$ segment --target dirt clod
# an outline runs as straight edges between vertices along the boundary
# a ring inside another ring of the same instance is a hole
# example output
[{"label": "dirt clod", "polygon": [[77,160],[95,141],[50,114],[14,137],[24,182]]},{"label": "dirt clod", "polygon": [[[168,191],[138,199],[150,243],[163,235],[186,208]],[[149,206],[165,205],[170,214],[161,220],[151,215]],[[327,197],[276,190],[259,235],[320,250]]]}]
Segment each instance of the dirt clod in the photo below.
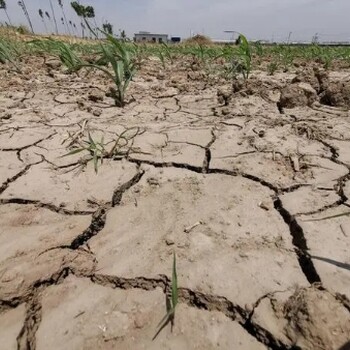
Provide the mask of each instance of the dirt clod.
[{"label": "dirt clod", "polygon": [[331,82],[327,87],[323,93],[321,95],[320,102],[326,105],[337,107],[339,107],[350,108],[350,83],[348,82]]},{"label": "dirt clod", "polygon": [[290,108],[310,106],[317,100],[317,95],[316,91],[312,87],[312,86],[306,83],[296,83],[287,86],[281,90],[281,94],[279,102],[279,106],[283,108]]}]

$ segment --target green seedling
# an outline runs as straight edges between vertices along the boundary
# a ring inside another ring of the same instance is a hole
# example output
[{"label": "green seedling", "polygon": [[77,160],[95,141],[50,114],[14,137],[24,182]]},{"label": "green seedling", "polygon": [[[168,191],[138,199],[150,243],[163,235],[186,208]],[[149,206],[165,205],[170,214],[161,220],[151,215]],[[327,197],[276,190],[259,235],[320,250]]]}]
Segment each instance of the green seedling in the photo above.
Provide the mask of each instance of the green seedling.
[{"label": "green seedling", "polygon": [[0,63],[5,64],[7,61],[14,68],[16,72],[21,73],[21,71],[17,62],[16,58],[17,54],[18,54],[16,49],[12,43],[0,39]]},{"label": "green seedling", "polygon": [[91,161],[92,159],[94,164],[94,169],[97,175],[99,164],[98,166],[99,160],[102,165],[103,161],[104,155],[106,151],[105,148],[104,140],[103,135],[100,142],[94,140],[91,135],[89,131],[88,134],[88,138],[87,140],[83,140],[79,143],[79,147],[72,150],[68,153],[64,155],[63,156],[63,157],[73,155],[84,151],[88,153],[91,157]]},{"label": "green seedling", "polygon": [[240,34],[238,40],[238,49],[233,49],[229,47],[224,47],[221,54],[217,57],[224,57],[230,62],[230,66],[225,69],[227,75],[231,75],[233,79],[236,79],[238,74],[242,74],[245,81],[249,78],[252,68],[252,53],[251,46],[246,37],[242,34]]},{"label": "green seedling", "polygon": [[59,58],[61,62],[67,69],[67,73],[77,73],[81,69],[84,62],[76,53],[72,46],[60,41],[49,38],[50,39],[42,40],[37,39],[29,42],[28,45],[33,51],[33,49],[40,53],[45,53],[55,57]]},{"label": "green seedling", "polygon": [[91,131],[87,131],[87,138],[83,139],[69,135],[68,139],[69,138],[73,138],[74,144],[73,149],[66,154],[61,157],[64,157],[74,155],[83,152],[87,153],[87,162],[92,160],[94,165],[94,169],[97,175],[99,166],[103,164],[103,159],[115,159],[119,157],[123,157],[127,156],[132,149],[135,137],[141,134],[140,128],[136,127],[125,129],[125,130],[113,140],[108,142],[105,142],[103,134],[100,141],[94,140],[90,132]]},{"label": "green seedling", "polygon": [[[105,32],[101,31],[106,37],[107,43],[100,42],[100,47],[102,55],[99,61],[103,61],[109,64],[112,69],[112,73],[108,68],[96,63],[84,63],[80,66],[94,68],[101,71],[115,84],[114,88],[110,90],[110,95],[115,101],[116,106],[121,107],[125,107],[125,93],[133,77],[136,72],[135,51],[129,48],[126,43],[119,41],[111,35]],[[87,21],[85,20],[87,26],[93,35],[98,39],[96,32],[91,27]]]},{"label": "green seedling", "polygon": [[243,77],[246,81],[249,77],[251,72],[252,66],[252,57],[251,48],[250,44],[247,39],[243,34],[239,34],[239,56],[240,62],[239,69],[240,67],[240,72],[243,76]]},{"label": "green seedling", "polygon": [[166,67],[166,60],[162,50],[160,48],[157,52],[157,55],[159,59],[161,62],[163,69],[167,68]]},{"label": "green seedling", "polygon": [[256,41],[258,42],[255,42],[254,47],[255,45],[255,50],[256,54],[260,57],[262,57],[264,53],[263,47],[260,41]]},{"label": "green seedling", "polygon": [[173,63],[173,59],[172,55],[171,50],[168,44],[163,42],[161,45],[162,52],[164,57],[170,61],[172,63]]},{"label": "green seedling", "polygon": [[167,303],[167,312],[166,314],[159,323],[157,327],[158,329],[153,339],[155,339],[161,331],[169,322],[174,323],[175,315],[175,310],[178,303],[178,282],[177,278],[176,261],[176,255],[174,251],[173,256],[172,278],[171,283],[171,298]]},{"label": "green seedling", "polygon": [[268,74],[272,76],[278,69],[278,67],[279,67],[277,62],[273,61],[274,62],[270,62],[267,67]]},{"label": "green seedling", "polygon": [[67,68],[68,73],[76,73],[82,68],[83,62],[81,58],[65,43],[61,42],[57,42],[57,46],[58,56],[63,65]]}]

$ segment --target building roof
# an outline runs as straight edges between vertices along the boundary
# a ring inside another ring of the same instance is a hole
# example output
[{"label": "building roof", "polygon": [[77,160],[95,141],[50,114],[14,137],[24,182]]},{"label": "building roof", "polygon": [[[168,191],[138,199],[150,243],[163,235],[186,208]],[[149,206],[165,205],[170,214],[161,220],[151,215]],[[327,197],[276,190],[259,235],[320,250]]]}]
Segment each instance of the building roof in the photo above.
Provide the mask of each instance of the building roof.
[{"label": "building roof", "polygon": [[133,34],[136,36],[155,36],[153,35],[160,36],[168,36],[168,34],[158,33],[142,32],[137,33]]}]

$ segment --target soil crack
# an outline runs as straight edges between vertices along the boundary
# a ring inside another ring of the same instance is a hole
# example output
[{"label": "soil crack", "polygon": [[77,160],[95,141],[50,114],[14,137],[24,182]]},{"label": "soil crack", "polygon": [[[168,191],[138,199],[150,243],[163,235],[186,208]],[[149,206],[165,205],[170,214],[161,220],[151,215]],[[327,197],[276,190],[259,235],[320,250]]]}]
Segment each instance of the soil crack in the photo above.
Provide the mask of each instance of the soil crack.
[{"label": "soil crack", "polygon": [[18,198],[11,198],[7,199],[0,199],[0,205],[12,204],[25,205],[34,205],[35,207],[47,209],[53,212],[66,215],[68,216],[81,215],[91,215],[95,213],[92,211],[82,211],[70,210],[60,207],[53,205],[55,204],[48,203],[44,203],[38,200],[34,200]]},{"label": "soil crack", "polygon": [[321,279],[316,270],[316,269],[308,252],[309,249],[307,243],[302,227],[298,223],[294,216],[289,213],[283,206],[282,202],[280,198],[276,198],[274,202],[274,207],[280,214],[285,222],[289,227],[290,233],[292,237],[292,242],[295,248],[295,252],[298,258],[299,264],[305,276],[310,284],[316,283],[320,283]]},{"label": "soil crack", "polygon": [[22,170],[12,177],[7,179],[0,187],[0,195],[8,188],[10,184],[14,182],[19,178],[27,173],[32,166],[39,164],[43,162],[43,158],[41,161],[34,163],[26,165]]}]

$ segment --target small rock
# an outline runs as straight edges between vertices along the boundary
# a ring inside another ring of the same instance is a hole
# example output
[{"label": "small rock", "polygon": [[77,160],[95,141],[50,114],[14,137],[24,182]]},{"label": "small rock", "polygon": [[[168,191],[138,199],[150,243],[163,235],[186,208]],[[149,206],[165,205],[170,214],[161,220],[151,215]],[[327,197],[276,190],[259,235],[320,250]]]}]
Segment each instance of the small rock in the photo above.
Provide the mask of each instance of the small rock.
[{"label": "small rock", "polygon": [[228,115],[230,112],[229,108],[223,108],[221,112],[222,112],[222,115]]},{"label": "small rock", "polygon": [[271,210],[270,209],[267,203],[263,202],[260,202],[259,205],[259,207],[267,211]]},{"label": "small rock", "polygon": [[166,240],[165,241],[168,246],[174,245],[175,243],[173,239],[171,238],[166,238]]},{"label": "small rock", "polygon": [[261,138],[265,136],[265,130],[259,130],[258,132],[258,136]]},{"label": "small rock", "polygon": [[159,186],[159,182],[158,179],[154,178],[155,177],[151,177],[147,179],[148,184],[152,186]]},{"label": "small rock", "polygon": [[93,108],[92,113],[93,115],[98,117],[101,116],[102,112],[102,110],[98,108],[94,109]]},{"label": "small rock", "polygon": [[46,65],[48,68],[55,69],[59,69],[61,66],[61,61],[56,59],[50,59],[46,61]]},{"label": "small rock", "polygon": [[0,116],[0,120],[3,120],[1,119],[6,120],[7,120],[11,118],[12,116],[13,115],[9,112],[7,112],[2,116]]},{"label": "small rock", "polygon": [[104,95],[100,90],[94,90],[89,93],[88,98],[91,101],[96,102],[103,101]]}]

